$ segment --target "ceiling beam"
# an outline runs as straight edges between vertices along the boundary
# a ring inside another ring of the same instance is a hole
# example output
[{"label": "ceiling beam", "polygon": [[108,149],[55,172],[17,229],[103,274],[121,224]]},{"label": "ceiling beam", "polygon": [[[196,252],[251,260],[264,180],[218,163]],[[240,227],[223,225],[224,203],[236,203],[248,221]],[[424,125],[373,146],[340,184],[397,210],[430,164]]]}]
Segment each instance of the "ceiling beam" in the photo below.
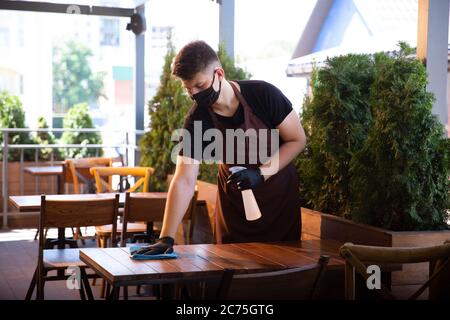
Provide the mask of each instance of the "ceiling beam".
[{"label": "ceiling beam", "polygon": [[94,6],[70,4],[51,3],[47,2],[23,1],[12,1],[6,0],[4,1],[0,1],[0,10],[10,10],[25,11],[49,13],[83,14],[86,15],[109,16],[114,17],[130,17],[135,11],[135,9],[120,8],[116,7]]}]

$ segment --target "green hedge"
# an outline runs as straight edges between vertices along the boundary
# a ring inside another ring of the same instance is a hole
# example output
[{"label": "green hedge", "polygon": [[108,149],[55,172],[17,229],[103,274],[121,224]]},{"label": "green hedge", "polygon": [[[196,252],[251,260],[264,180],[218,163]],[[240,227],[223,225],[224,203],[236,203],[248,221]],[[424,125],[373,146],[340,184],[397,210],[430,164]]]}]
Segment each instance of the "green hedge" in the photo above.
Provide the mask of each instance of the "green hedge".
[{"label": "green hedge", "polygon": [[[85,103],[79,103],[70,108],[63,121],[63,128],[78,129],[95,128],[89,111],[89,106]],[[60,140],[61,144],[102,144],[101,136],[99,132],[78,132],[64,132]],[[60,151],[64,159],[65,158],[83,158],[88,157],[101,156],[103,153],[101,149],[87,148],[62,148]]]},{"label": "green hedge", "polygon": [[445,228],[448,217],[449,199],[449,164],[450,152],[443,127],[431,113],[433,98],[432,94],[426,91],[427,78],[426,69],[422,63],[411,56],[411,49],[402,43],[398,52],[393,55],[382,53],[374,55],[348,55],[329,59],[324,68],[316,71],[312,79],[312,98],[306,98],[301,117],[308,137],[308,148],[297,160],[301,184],[300,192],[305,205],[317,210],[346,217],[356,221],[393,230],[431,230]]},{"label": "green hedge", "polygon": [[[26,128],[25,115],[21,101],[17,96],[10,95],[7,91],[2,91],[0,94],[0,128]],[[10,132],[9,135],[8,144],[34,144],[36,143],[32,137],[31,137],[29,132]],[[10,149],[8,153],[8,161],[20,161],[20,149]],[[24,160],[34,160],[34,150],[26,149],[24,152]],[[0,143],[3,143],[3,134],[0,133]],[[1,159],[3,159],[2,151],[0,150]]]}]

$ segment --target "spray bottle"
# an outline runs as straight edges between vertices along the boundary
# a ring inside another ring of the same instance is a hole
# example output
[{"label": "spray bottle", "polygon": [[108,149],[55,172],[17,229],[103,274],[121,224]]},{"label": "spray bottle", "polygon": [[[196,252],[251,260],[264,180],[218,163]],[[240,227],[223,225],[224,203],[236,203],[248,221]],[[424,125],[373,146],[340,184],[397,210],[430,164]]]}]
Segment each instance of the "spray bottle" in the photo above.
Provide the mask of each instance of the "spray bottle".
[{"label": "spray bottle", "polygon": [[[244,207],[246,218],[249,221],[253,221],[258,219],[262,216],[252,190],[250,189],[246,189],[248,190],[242,190],[242,194]],[[234,166],[229,169],[229,170],[232,174],[246,169],[245,167],[238,166]]]}]

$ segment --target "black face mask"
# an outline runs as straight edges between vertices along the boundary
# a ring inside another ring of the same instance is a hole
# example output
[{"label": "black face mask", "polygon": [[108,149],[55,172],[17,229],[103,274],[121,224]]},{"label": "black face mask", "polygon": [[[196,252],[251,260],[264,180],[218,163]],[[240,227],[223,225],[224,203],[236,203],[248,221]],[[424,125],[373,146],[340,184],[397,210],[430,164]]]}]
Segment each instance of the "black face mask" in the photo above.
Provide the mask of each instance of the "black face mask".
[{"label": "black face mask", "polygon": [[219,90],[217,91],[214,90],[213,86],[215,78],[215,73],[214,71],[213,79],[212,83],[210,87],[191,96],[192,99],[196,102],[199,107],[203,107],[207,108],[209,107],[217,101],[219,97],[221,89],[221,82],[219,82]]}]

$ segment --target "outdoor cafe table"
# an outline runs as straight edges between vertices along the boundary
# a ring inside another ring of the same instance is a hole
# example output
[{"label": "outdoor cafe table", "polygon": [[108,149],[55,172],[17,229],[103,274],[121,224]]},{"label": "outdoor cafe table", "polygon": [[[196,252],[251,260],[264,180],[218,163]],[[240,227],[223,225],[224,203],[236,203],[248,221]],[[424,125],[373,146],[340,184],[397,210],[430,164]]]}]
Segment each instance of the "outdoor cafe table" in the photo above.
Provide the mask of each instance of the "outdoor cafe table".
[{"label": "outdoor cafe table", "polygon": [[[58,194],[63,194],[63,185],[62,181],[64,173],[63,164],[64,166],[64,161],[57,161],[52,164],[41,166],[30,166],[23,168],[24,172],[36,177],[45,176],[57,176],[57,190]],[[91,166],[87,167],[77,166],[77,175],[81,181],[87,179],[83,177],[91,177],[90,170]]]},{"label": "outdoor cafe table", "polygon": [[24,171],[32,175],[39,176],[55,176],[62,175],[63,173],[63,169],[61,165],[52,165],[50,166],[32,166],[26,167],[25,166]]},{"label": "outdoor cafe table", "polygon": [[[41,203],[41,195],[25,195],[23,196],[10,196],[9,199],[10,203],[21,212],[40,211]],[[109,198],[113,197],[114,193],[103,193],[101,194],[69,194],[47,195],[46,200],[83,200]],[[161,199],[161,205],[155,206],[155,210],[163,210],[167,196],[167,192],[143,192],[141,193],[133,193],[133,196],[139,197]],[[64,248],[66,243],[71,243],[65,239],[65,228],[58,228],[58,235],[57,244],[60,249]],[[125,200],[125,193],[120,193],[119,202],[119,207],[123,207]]]},{"label": "outdoor cafe table", "polygon": [[47,176],[56,176],[57,178],[57,190],[58,194],[62,194],[62,181],[63,169],[62,165],[49,165],[45,166],[32,166],[26,167],[22,170],[27,173],[31,175],[36,177]]},{"label": "outdoor cafe table", "polygon": [[117,300],[120,286],[169,283],[182,280],[186,281],[204,279],[215,276],[221,276],[224,269],[234,269],[236,274],[243,273],[275,271],[288,268],[312,266],[317,263],[321,254],[330,256],[328,269],[344,269],[344,261],[339,257],[338,250],[342,243],[332,240],[304,240],[296,242],[256,243],[213,244],[177,245],[173,249],[178,255],[177,259],[133,261],[129,256],[129,248],[124,247],[118,248],[86,248],[80,249],[80,259],[111,285],[113,290],[108,298]]}]

